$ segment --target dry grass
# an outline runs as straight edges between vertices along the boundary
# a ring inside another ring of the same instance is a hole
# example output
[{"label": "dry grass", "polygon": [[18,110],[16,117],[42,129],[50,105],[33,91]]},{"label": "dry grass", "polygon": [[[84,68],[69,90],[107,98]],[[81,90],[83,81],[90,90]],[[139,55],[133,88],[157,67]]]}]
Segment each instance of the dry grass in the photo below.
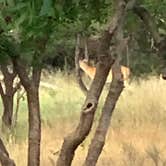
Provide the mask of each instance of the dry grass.
[{"label": "dry grass", "polygon": [[[147,80],[140,80],[140,82],[133,81],[128,88],[126,87],[118,103],[112,118],[111,125],[104,148],[97,165],[102,166],[162,166],[166,165],[166,140],[165,142],[166,134],[166,107],[165,103],[166,95],[165,91],[166,87],[166,82],[157,79],[157,78],[152,77]],[[42,134],[41,157],[41,166],[52,166],[56,160],[64,137],[76,127],[79,119],[79,111],[84,100],[84,97],[82,93],[75,82],[73,77],[61,76],[63,74],[59,73],[53,77],[47,78],[46,81],[56,86],[57,90],[48,90],[44,88],[41,89],[42,125]],[[12,157],[16,162],[18,166],[26,166],[27,150],[27,141],[23,139],[12,143],[8,143],[7,147]],[[93,135],[92,133],[79,148],[76,152],[76,155],[73,162],[73,166],[77,166],[82,164],[86,156],[89,144]],[[100,105],[96,118],[97,120],[100,114],[101,105]],[[101,103],[102,105],[106,91],[105,91],[101,99]],[[93,127],[93,132],[97,124],[96,121]],[[20,126],[24,118],[20,118]],[[20,108],[25,109],[25,105]],[[21,116],[24,113],[20,113]]]}]

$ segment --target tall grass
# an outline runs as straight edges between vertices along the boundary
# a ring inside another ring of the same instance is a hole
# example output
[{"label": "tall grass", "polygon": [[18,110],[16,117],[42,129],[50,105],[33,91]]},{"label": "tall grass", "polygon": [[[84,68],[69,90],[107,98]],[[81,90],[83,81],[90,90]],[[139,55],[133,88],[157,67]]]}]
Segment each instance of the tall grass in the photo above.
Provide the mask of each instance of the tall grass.
[{"label": "tall grass", "polygon": [[[132,81],[124,90],[118,102],[111,120],[111,125],[103,151],[98,162],[98,166],[107,166],[111,165],[118,166],[143,166],[164,165],[166,162],[166,151],[165,149],[166,143],[165,139],[166,135],[166,107],[165,103],[166,95],[165,91],[166,87],[166,82],[150,76],[149,79],[136,81]],[[64,136],[73,130],[77,125],[82,104],[83,104],[85,97],[78,86],[73,75],[68,76],[58,71],[56,74],[47,75],[42,77],[42,81],[52,85],[56,88],[41,87],[40,90],[41,112],[42,124],[41,166],[51,166],[56,161]],[[27,161],[27,111],[26,100],[21,102],[18,118],[18,124],[13,138],[11,142],[7,143],[7,147],[12,157],[16,162],[18,166],[25,166]],[[92,137],[99,117],[101,112],[105,96],[109,89],[106,86],[101,98],[92,133],[78,149],[76,152],[76,156],[73,162],[73,166],[81,165],[83,162],[87,153],[88,147]]]}]

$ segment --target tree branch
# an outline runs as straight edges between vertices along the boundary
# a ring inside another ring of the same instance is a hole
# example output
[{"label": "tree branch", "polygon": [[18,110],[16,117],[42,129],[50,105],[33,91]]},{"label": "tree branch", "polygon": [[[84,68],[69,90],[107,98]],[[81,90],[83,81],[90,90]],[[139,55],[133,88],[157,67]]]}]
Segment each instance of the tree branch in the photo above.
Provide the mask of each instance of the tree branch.
[{"label": "tree branch", "polygon": [[140,18],[144,23],[148,30],[149,31],[150,31],[153,37],[153,40],[154,38],[156,44],[159,44],[161,42],[161,38],[159,33],[158,30],[157,25],[155,23],[154,19],[147,10],[143,7],[137,5],[137,6],[134,7],[133,10]]},{"label": "tree branch", "polygon": [[24,87],[26,89],[30,87],[31,83],[31,82],[28,76],[28,73],[27,73],[25,64],[21,63],[21,62],[20,58],[14,58],[12,59],[14,67],[19,76],[21,83]]},{"label": "tree branch", "polygon": [[82,80],[81,75],[81,70],[79,65],[79,61],[80,57],[79,58],[80,54],[80,47],[79,49],[80,41],[80,36],[78,33],[76,42],[75,55],[75,62],[76,74],[76,78],[79,85],[81,89],[85,95],[87,94],[88,90]]}]

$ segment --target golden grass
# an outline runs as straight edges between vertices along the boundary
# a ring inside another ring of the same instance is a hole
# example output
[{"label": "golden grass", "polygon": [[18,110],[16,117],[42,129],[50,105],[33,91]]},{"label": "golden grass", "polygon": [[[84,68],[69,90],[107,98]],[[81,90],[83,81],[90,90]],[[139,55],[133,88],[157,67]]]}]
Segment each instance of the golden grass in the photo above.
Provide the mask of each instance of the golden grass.
[{"label": "golden grass", "polygon": [[[147,80],[133,81],[130,86],[125,88],[119,100],[111,121],[111,125],[104,148],[97,165],[102,166],[157,166],[157,164],[163,166],[166,162],[166,140],[165,142],[166,134],[166,107],[165,103],[166,95],[165,91],[166,89],[166,82],[153,77],[151,77]],[[56,161],[64,136],[73,130],[77,126],[79,119],[79,112],[85,98],[75,82],[73,77],[62,76],[62,72],[44,80],[58,87],[56,91],[41,88],[41,94],[42,122],[41,162],[41,166],[52,166]],[[17,166],[25,166],[27,161],[27,140],[22,140],[18,142],[8,143],[7,146],[12,158],[16,161]],[[85,159],[90,141],[94,134],[91,134],[78,149],[73,162],[73,166],[77,166],[81,165]],[[100,104],[96,119],[98,119],[102,108]],[[106,94],[106,89],[101,98],[100,102],[102,105],[104,97]],[[96,121],[93,129],[93,133],[97,125]]]}]

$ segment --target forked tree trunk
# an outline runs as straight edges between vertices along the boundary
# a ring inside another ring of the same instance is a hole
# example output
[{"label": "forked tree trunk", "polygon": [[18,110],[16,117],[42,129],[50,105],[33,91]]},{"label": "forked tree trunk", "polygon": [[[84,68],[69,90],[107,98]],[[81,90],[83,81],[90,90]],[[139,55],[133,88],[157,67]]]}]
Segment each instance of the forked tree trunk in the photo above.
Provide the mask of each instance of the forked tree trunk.
[{"label": "forked tree trunk", "polygon": [[[128,39],[124,39],[123,34],[123,26],[125,19],[128,4],[126,4],[124,0],[118,0],[117,3],[117,10],[120,12],[117,18],[118,19],[118,23],[117,28],[115,35],[116,42],[115,49],[115,54],[117,55],[115,64],[113,66],[112,71],[113,75],[113,79],[110,86],[109,92],[106,98],[102,111],[98,126],[95,133],[94,138],[93,138],[88,151],[88,154],[85,161],[84,166],[95,166],[104,146],[105,142],[106,135],[110,125],[111,117],[119,97],[124,87],[123,76],[121,72],[120,65],[120,61],[123,55],[126,48],[127,43]],[[130,4],[130,8],[136,4],[132,3],[132,6]]]},{"label": "forked tree trunk", "polygon": [[0,93],[2,100],[3,106],[4,112],[3,110],[2,121],[2,131],[5,131],[7,127],[9,129],[13,128],[12,127],[13,113],[14,96],[16,92],[20,85],[19,83],[15,85],[15,87],[13,86],[14,80],[16,76],[16,73],[13,69],[13,72],[9,72],[7,65],[1,65],[1,71],[3,75],[4,79],[0,81],[2,81],[4,85],[0,82]]},{"label": "forked tree trunk", "polygon": [[[122,91],[124,86],[123,83],[123,79],[115,79],[113,76],[113,80],[111,84],[109,92],[105,101],[101,116],[99,122],[98,126],[95,133],[94,138],[93,138],[88,151],[88,154],[85,161],[84,166],[95,166],[104,146],[105,142],[106,135],[109,127],[111,117],[115,107],[117,101]],[[119,67],[119,72],[120,70],[120,65]]]},{"label": "forked tree trunk", "polygon": [[[97,106],[98,101],[102,91],[104,85],[108,74],[111,67],[114,61],[111,56],[109,50],[111,40],[117,30],[120,19],[124,13],[124,6],[125,4],[123,0],[119,0],[118,6],[120,10],[117,10],[108,30],[104,32],[104,33],[100,41],[100,46],[98,51],[99,61],[97,65],[96,75],[88,92],[87,91],[87,96],[84,105],[83,105],[79,124],[75,131],[68,135],[64,140],[59,157],[57,161],[57,166],[70,166],[74,156],[74,153],[78,146],[79,146],[89,133],[91,129],[93,122],[94,116]],[[123,83],[122,78],[120,82],[120,87],[118,86],[118,92],[115,92],[115,97],[112,104],[110,105],[109,106],[110,95],[108,96],[105,110],[109,111],[109,115],[108,119],[110,119],[111,114],[110,108],[112,111],[118,98],[123,88]],[[107,120],[105,128],[104,126],[104,131],[107,131],[108,126],[108,122]],[[90,161],[88,166],[92,166],[91,165]],[[76,58],[77,62],[78,60],[77,56]],[[97,141],[100,141],[100,137],[99,140]],[[120,72],[120,67],[119,70]],[[111,92],[112,94],[112,89]],[[95,146],[97,145],[96,143]]]},{"label": "forked tree trunk", "polygon": [[41,130],[40,112],[39,97],[38,87],[33,87],[27,90],[27,97],[29,113],[29,131],[28,154],[28,166],[39,166],[40,164],[40,148]]},{"label": "forked tree trunk", "polygon": [[77,148],[83,141],[89,133],[91,129],[93,123],[94,117],[97,107],[99,98],[103,89],[105,82],[112,65],[115,62],[109,54],[109,50],[110,42],[114,33],[115,29],[116,31],[116,26],[114,26],[110,34],[108,31],[105,31],[101,39],[100,43],[100,47],[98,51],[99,61],[97,64],[95,77],[87,94],[87,96],[84,104],[82,108],[82,111],[79,124],[75,131],[68,135],[64,140],[59,157],[57,161],[57,166],[70,166],[74,156],[74,153]]},{"label": "forked tree trunk", "polygon": [[74,153],[76,149],[82,142],[86,137],[91,129],[93,122],[94,116],[98,103],[98,101],[102,91],[104,85],[108,74],[110,69],[113,62],[109,57],[105,57],[103,61],[101,61],[97,64],[97,68],[96,75],[93,81],[90,89],[88,92],[87,97],[83,106],[79,124],[75,131],[70,134],[66,137],[65,137],[60,154],[60,155],[57,162],[57,166],[70,166],[74,156]]}]

